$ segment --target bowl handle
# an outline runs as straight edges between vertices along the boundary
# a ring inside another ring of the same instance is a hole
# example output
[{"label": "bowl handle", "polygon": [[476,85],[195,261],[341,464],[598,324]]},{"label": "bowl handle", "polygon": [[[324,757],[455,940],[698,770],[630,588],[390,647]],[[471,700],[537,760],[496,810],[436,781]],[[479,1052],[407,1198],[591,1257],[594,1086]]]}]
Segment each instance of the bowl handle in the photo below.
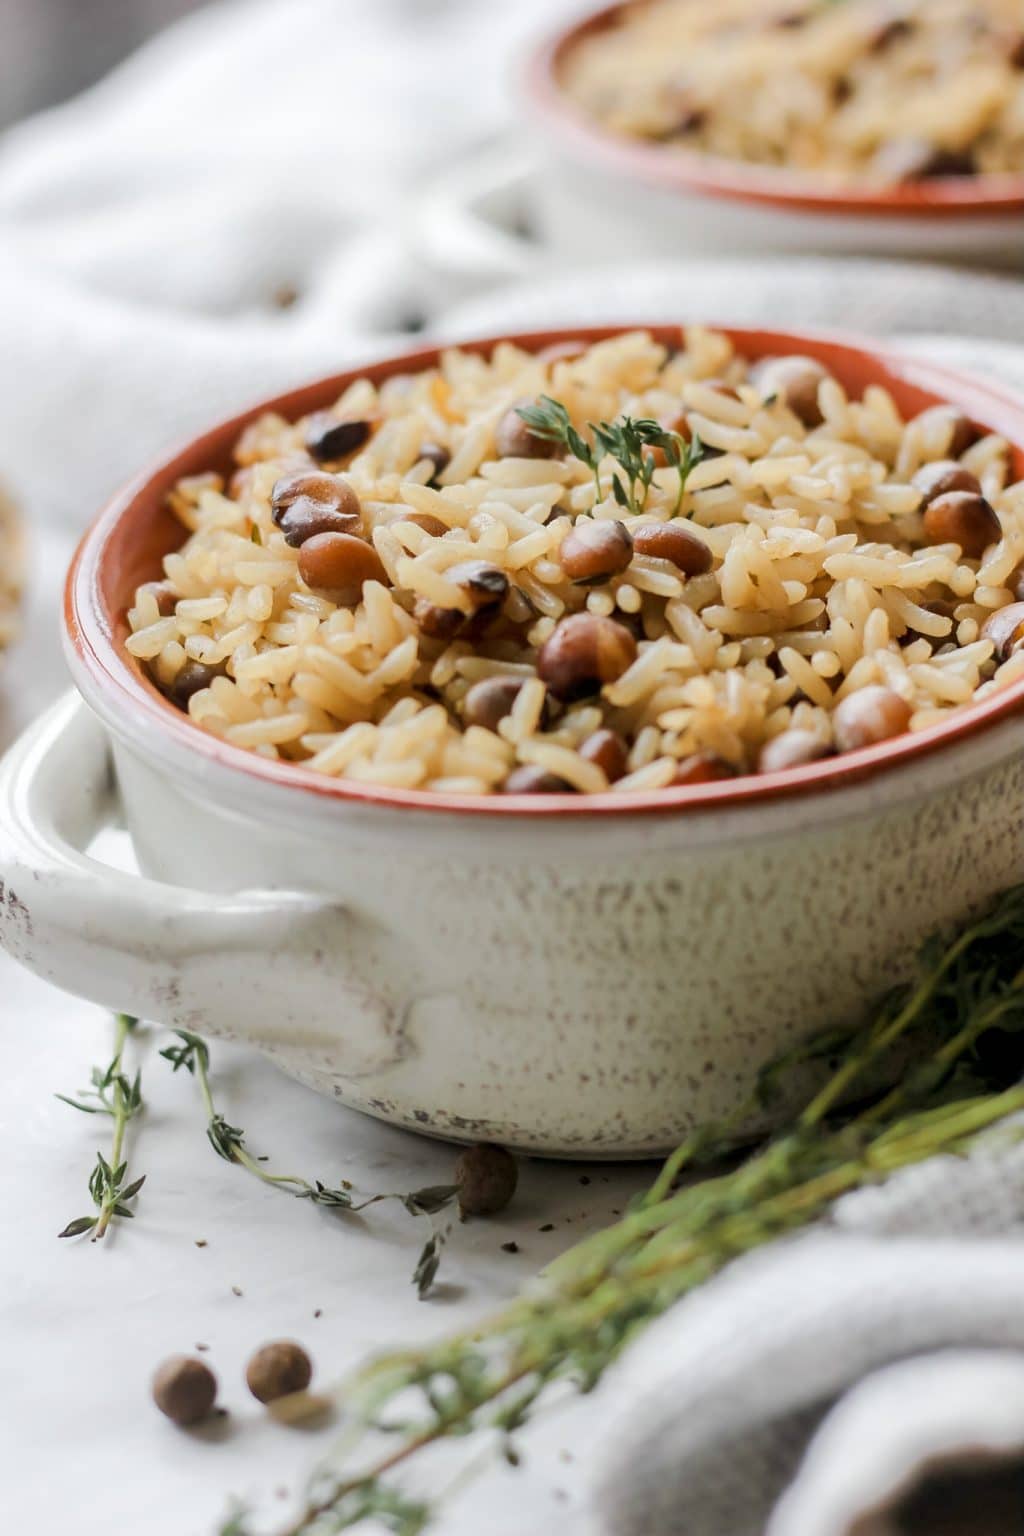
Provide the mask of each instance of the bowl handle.
[{"label": "bowl handle", "polygon": [[308,1050],[348,1077],[377,1070],[400,1056],[402,1007],[389,936],[381,926],[326,896],[287,890],[251,890],[227,895],[196,891],[114,869],[84,852],[100,827],[112,820],[118,801],[105,729],[76,694],[65,696],[23,734],[0,765],[0,945],[46,981],[94,1002],[173,1026],[246,1039],[294,1055]]}]

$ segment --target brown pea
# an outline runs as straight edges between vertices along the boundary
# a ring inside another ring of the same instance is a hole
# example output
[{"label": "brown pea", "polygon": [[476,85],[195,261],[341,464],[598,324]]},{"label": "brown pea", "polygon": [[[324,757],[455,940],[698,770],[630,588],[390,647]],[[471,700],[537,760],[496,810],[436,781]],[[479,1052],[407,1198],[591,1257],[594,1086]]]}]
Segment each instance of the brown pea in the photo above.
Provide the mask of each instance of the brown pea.
[{"label": "brown pea", "polygon": [[793,728],[781,733],[762,747],[758,758],[757,769],[758,773],[770,773],[804,765],[827,756],[832,752],[830,746],[814,733],[805,729]]},{"label": "brown pea", "polygon": [[616,520],[599,521],[588,519],[579,522],[567,533],[560,546],[559,559],[565,573],[573,582],[583,585],[599,583],[625,570],[631,562],[633,551],[633,539],[622,523]]},{"label": "brown pea", "polygon": [[159,614],[163,617],[168,617],[175,613],[178,597],[172,584],[168,581],[153,581],[145,584],[140,590],[149,593],[156,601]]},{"label": "brown pea", "polygon": [[362,528],[361,505],[357,494],[344,479],[319,472],[292,474],[276,482],[271,493],[272,519],[282,532],[289,546],[299,548],[310,538],[323,533],[355,533]]},{"label": "brown pea", "polygon": [[339,487],[348,484],[334,475],[320,470],[299,469],[284,475],[275,482],[271,492],[271,504],[274,521],[278,521],[278,516],[301,497],[333,506],[339,503],[340,497]]},{"label": "brown pea", "polygon": [[833,714],[833,728],[837,749],[844,753],[901,735],[907,730],[912,710],[907,701],[890,689],[880,685],[871,685],[846,696],[836,707]]},{"label": "brown pea", "polygon": [[897,15],[882,21],[868,39],[867,50],[870,54],[879,54],[888,50],[892,45],[913,35],[915,28],[913,21],[910,17]]},{"label": "brown pea", "polygon": [[951,491],[935,498],[924,513],[923,526],[926,539],[933,544],[953,543],[959,546],[964,557],[980,559],[986,549],[1001,537],[1001,525],[995,510],[983,496],[969,491]]},{"label": "brown pea", "polygon": [[395,522],[408,522],[414,524],[433,537],[443,537],[449,530],[448,526],[440,519],[428,513],[418,512],[404,512]]},{"label": "brown pea", "polygon": [[889,141],[881,145],[872,160],[872,169],[878,176],[891,183],[912,183],[940,178],[975,174],[977,164],[970,149],[959,151],[942,150],[928,140],[914,137],[906,137]]},{"label": "brown pea", "polygon": [[664,128],[659,129],[656,135],[659,142],[670,142],[700,131],[707,123],[709,114],[707,110],[691,102],[681,99],[673,105],[673,118]]},{"label": "brown pea", "polygon": [[419,596],[415,601],[413,608],[413,618],[422,634],[430,639],[447,640],[453,638],[467,621],[466,615],[460,609],[446,609],[434,604]]},{"label": "brown pea", "polygon": [[943,459],[923,465],[912,478],[912,485],[922,493],[921,511],[938,497],[952,491],[961,491],[981,494],[981,485],[976,476],[955,460]]},{"label": "brown pea", "polygon": [[317,592],[329,595],[337,602],[347,601],[358,595],[366,581],[388,582],[385,569],[374,547],[365,540],[344,532],[324,532],[307,539],[300,548],[298,564],[299,574],[307,586]]},{"label": "brown pea", "polygon": [[426,460],[432,464],[433,470],[430,483],[434,483],[447,467],[451,460],[451,455],[448,449],[436,442],[428,441],[421,444],[417,457],[418,462]]},{"label": "brown pea", "polygon": [[277,521],[288,546],[300,549],[309,539],[318,535],[337,533],[352,534],[359,532],[363,526],[360,514],[343,511],[301,498],[284,512]]},{"label": "brown pea", "polygon": [[304,442],[307,452],[319,463],[338,461],[354,453],[370,439],[374,424],[369,418],[339,418],[329,411],[316,413],[307,422]]},{"label": "brown pea", "polygon": [[694,576],[704,574],[711,569],[713,558],[709,547],[684,520],[676,519],[666,523],[650,523],[634,527],[632,531],[635,553],[670,561],[683,575]]},{"label": "brown pea", "polygon": [[1012,571],[1005,584],[1018,601],[1024,601],[1024,564],[1020,564]]},{"label": "brown pea", "polygon": [[562,619],[541,648],[537,662],[538,675],[557,698],[568,701],[599,691],[600,687],[619,678],[634,661],[637,653],[636,640],[630,631],[612,619],[581,612]]},{"label": "brown pea", "polygon": [[475,612],[495,606],[503,601],[509,589],[509,581],[506,573],[487,561],[471,560],[449,567],[444,573],[445,577],[460,587],[469,597]]},{"label": "brown pea", "polygon": [[1007,41],[1007,59],[1012,69],[1024,71],[1024,32],[1020,32],[1009,37]]},{"label": "brown pea", "polygon": [[766,400],[776,395],[809,430],[821,425],[824,418],[819,405],[819,385],[828,378],[827,370],[816,360],[802,354],[764,358],[751,369],[751,378]]},{"label": "brown pea", "polygon": [[1000,661],[1005,661],[1024,646],[1024,601],[1008,605],[990,615],[983,624],[981,631],[981,637],[992,641],[995,647],[996,658]]},{"label": "brown pea", "polygon": [[472,604],[472,614],[468,615],[460,608],[445,608],[423,598],[416,598],[413,609],[413,617],[422,633],[430,638],[448,640],[476,619],[486,621],[492,611],[501,604],[509,592],[509,582],[505,572],[485,561],[466,561],[451,567],[444,574],[467,594]]},{"label": "brown pea", "polygon": [[512,794],[570,793],[575,792],[572,786],[562,779],[533,765],[522,765],[512,770],[501,786],[501,794]]},{"label": "brown pea", "polygon": [[625,774],[627,766],[628,748],[624,738],[616,731],[604,727],[594,732],[581,743],[578,749],[579,755],[586,760],[595,764],[602,769],[610,783],[617,781]]},{"label": "brown pea", "polygon": [[151,1389],[154,1402],[164,1415],[180,1426],[185,1427],[197,1423],[208,1415],[215,1402],[217,1387],[215,1375],[204,1362],[195,1358],[178,1355],[170,1358],[161,1364],[153,1376]]},{"label": "brown pea", "polygon": [[701,751],[680,760],[671,783],[673,787],[727,780],[735,776],[735,771],[731,765],[713,753]]},{"label": "brown pea", "polygon": [[250,1358],[246,1368],[246,1382],[254,1396],[262,1403],[269,1403],[294,1393],[306,1391],[312,1376],[312,1364],[306,1351],[298,1344],[288,1339],[266,1344]]},{"label": "brown pea", "polygon": [[950,459],[958,459],[977,439],[978,433],[968,418],[956,407],[940,404],[926,409],[913,418],[915,424],[926,428],[947,426],[948,438],[944,450]]},{"label": "brown pea", "polygon": [[463,702],[463,716],[466,726],[478,726],[496,733],[500,721],[508,716],[523,685],[523,679],[515,676],[492,676],[475,683],[468,691]]},{"label": "brown pea", "polygon": [[[500,419],[495,430],[495,450],[499,457],[509,457],[539,459],[559,457],[561,450],[560,444],[535,435],[518,413],[518,407],[511,407]],[[521,406],[529,405],[530,401],[522,401]]]},{"label": "brown pea", "polygon": [[226,662],[213,665],[193,660],[187,660],[179,670],[168,690],[168,698],[181,710],[188,712],[189,702],[195,694],[209,687],[215,678],[226,674]]}]

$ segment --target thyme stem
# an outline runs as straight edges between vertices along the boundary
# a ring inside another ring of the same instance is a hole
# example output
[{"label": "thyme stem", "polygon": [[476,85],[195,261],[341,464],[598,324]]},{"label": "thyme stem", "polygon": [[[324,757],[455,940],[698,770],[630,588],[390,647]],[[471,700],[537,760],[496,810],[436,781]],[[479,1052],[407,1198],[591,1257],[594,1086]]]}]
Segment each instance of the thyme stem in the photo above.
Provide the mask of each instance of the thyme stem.
[{"label": "thyme stem", "polygon": [[58,1235],[63,1238],[91,1232],[93,1242],[103,1238],[115,1217],[132,1218],[134,1214],[125,1203],[137,1195],[145,1180],[144,1175],[126,1187],[124,1183],[127,1167],[123,1154],[127,1125],[143,1108],[140,1073],[129,1081],[122,1068],[125,1045],[138,1020],[122,1012],[115,1016],[115,1035],[113,1052],[106,1068],[92,1068],[90,1088],[73,1097],[56,1095],[61,1101],[84,1113],[108,1115],[112,1121],[111,1155],[109,1163],[100,1150],[88,1186],[97,1214],[72,1220]]},{"label": "thyme stem", "polygon": [[215,1106],[209,1074],[209,1050],[202,1038],[189,1031],[177,1030],[175,1034],[181,1043],[167,1047],[159,1054],[171,1063],[173,1072],[183,1067],[196,1079],[207,1119],[207,1136],[214,1151],[224,1160],[241,1166],[268,1186],[280,1188],[297,1198],[309,1200],[313,1203],[356,1213],[382,1201],[397,1200],[412,1215],[426,1218],[430,1227],[430,1235],[420,1252],[412,1275],[421,1300],[429,1294],[440,1263],[440,1254],[448,1231],[434,1224],[433,1216],[452,1203],[456,1196],[455,1186],[447,1185],[422,1189],[408,1194],[380,1193],[354,1200],[349,1182],[342,1179],[340,1187],[328,1187],[319,1180],[311,1182],[301,1176],[271,1173],[248,1151],[243,1130],[229,1124]]}]

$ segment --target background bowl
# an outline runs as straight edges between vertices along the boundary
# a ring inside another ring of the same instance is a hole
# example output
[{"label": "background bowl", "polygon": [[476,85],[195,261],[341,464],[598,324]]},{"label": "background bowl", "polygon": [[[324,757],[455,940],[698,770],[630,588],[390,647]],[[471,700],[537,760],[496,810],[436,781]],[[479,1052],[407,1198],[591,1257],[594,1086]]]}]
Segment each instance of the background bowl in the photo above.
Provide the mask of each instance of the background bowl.
[{"label": "background bowl", "polygon": [[568,55],[582,39],[609,27],[621,16],[623,5],[616,2],[570,24],[541,44],[530,58],[524,80],[525,109],[541,150],[539,174],[534,184],[535,216],[543,233],[560,255],[580,261],[602,262],[622,257],[784,252],[911,257],[1024,270],[1024,175],[956,177],[887,188],[828,185],[805,175],[653,145],[614,134],[577,106],[561,87],[560,72]]}]

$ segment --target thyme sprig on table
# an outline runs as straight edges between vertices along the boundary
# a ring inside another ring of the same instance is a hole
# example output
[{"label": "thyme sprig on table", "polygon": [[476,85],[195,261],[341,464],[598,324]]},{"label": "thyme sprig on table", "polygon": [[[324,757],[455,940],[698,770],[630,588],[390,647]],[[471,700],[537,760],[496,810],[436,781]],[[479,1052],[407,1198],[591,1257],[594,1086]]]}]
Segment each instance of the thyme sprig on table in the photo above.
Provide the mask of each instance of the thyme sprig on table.
[{"label": "thyme sprig on table", "polygon": [[173,1072],[183,1068],[196,1078],[207,1118],[207,1136],[214,1151],[225,1161],[239,1165],[268,1185],[286,1190],[294,1196],[322,1206],[358,1213],[375,1204],[390,1200],[398,1201],[411,1215],[425,1217],[430,1221],[431,1232],[420,1253],[412,1277],[421,1300],[428,1295],[438,1271],[441,1251],[449,1229],[435,1226],[431,1218],[454,1203],[458,1192],[455,1185],[431,1186],[405,1194],[381,1193],[359,1198],[354,1195],[352,1183],[343,1179],[335,1188],[297,1175],[272,1173],[264,1166],[264,1162],[249,1151],[242,1128],[231,1126],[215,1106],[210,1080],[210,1053],[206,1042],[192,1031],[175,1030],[178,1042],[160,1051],[160,1056],[170,1062]]},{"label": "thyme sprig on table", "polygon": [[600,474],[602,463],[609,455],[619,466],[623,474],[613,471],[611,485],[613,497],[623,509],[634,515],[644,512],[658,461],[650,450],[661,449],[668,465],[676,469],[679,481],[673,516],[679,512],[690,472],[704,457],[704,447],[696,434],[690,442],[653,419],[624,417],[614,422],[587,423],[593,443],[575,428],[564,403],[543,394],[537,403],[518,408],[517,412],[535,437],[560,444],[591,471],[595,484],[596,499],[599,503],[605,497]]},{"label": "thyme sprig on table", "polygon": [[[836,1199],[935,1155],[965,1156],[998,1128],[1015,1139],[1024,1136],[1024,887],[1017,887],[955,936],[933,938],[921,951],[914,979],[885,997],[865,1024],[832,1029],[785,1053],[761,1073],[751,1104],[726,1123],[702,1127],[684,1142],[622,1219],[562,1254],[522,1296],[481,1326],[425,1346],[393,1353],[369,1365],[340,1395],[355,1428],[344,1448],[318,1470],[308,1489],[305,1508],[281,1536],[327,1536],[375,1518],[400,1536],[417,1536],[432,1514],[428,1506],[406,1499],[389,1474],[438,1442],[457,1437],[497,1436],[505,1444],[556,1387],[590,1391],[628,1344],[675,1302],[713,1278],[734,1259],[824,1217]],[[783,1129],[737,1165],[722,1170],[722,1158],[735,1156],[750,1109],[779,1108],[780,1098],[792,1105]],[[818,1065],[818,1084],[806,1088],[806,1069]],[[248,1526],[239,1518],[234,1536],[246,1536]]]},{"label": "thyme sprig on table", "polygon": [[92,1242],[102,1238],[115,1218],[133,1219],[134,1213],[126,1203],[136,1197],[145,1181],[145,1174],[126,1185],[127,1160],[122,1156],[127,1125],[142,1111],[141,1075],[138,1070],[132,1079],[122,1070],[123,1054],[128,1037],[138,1024],[136,1019],[124,1013],[115,1015],[115,1042],[111,1058],[105,1067],[92,1067],[89,1087],[73,1097],[57,1093],[58,1100],[83,1113],[108,1116],[114,1122],[109,1162],[100,1149],[87,1185],[97,1213],[72,1220],[57,1236],[65,1238],[92,1233]]}]

